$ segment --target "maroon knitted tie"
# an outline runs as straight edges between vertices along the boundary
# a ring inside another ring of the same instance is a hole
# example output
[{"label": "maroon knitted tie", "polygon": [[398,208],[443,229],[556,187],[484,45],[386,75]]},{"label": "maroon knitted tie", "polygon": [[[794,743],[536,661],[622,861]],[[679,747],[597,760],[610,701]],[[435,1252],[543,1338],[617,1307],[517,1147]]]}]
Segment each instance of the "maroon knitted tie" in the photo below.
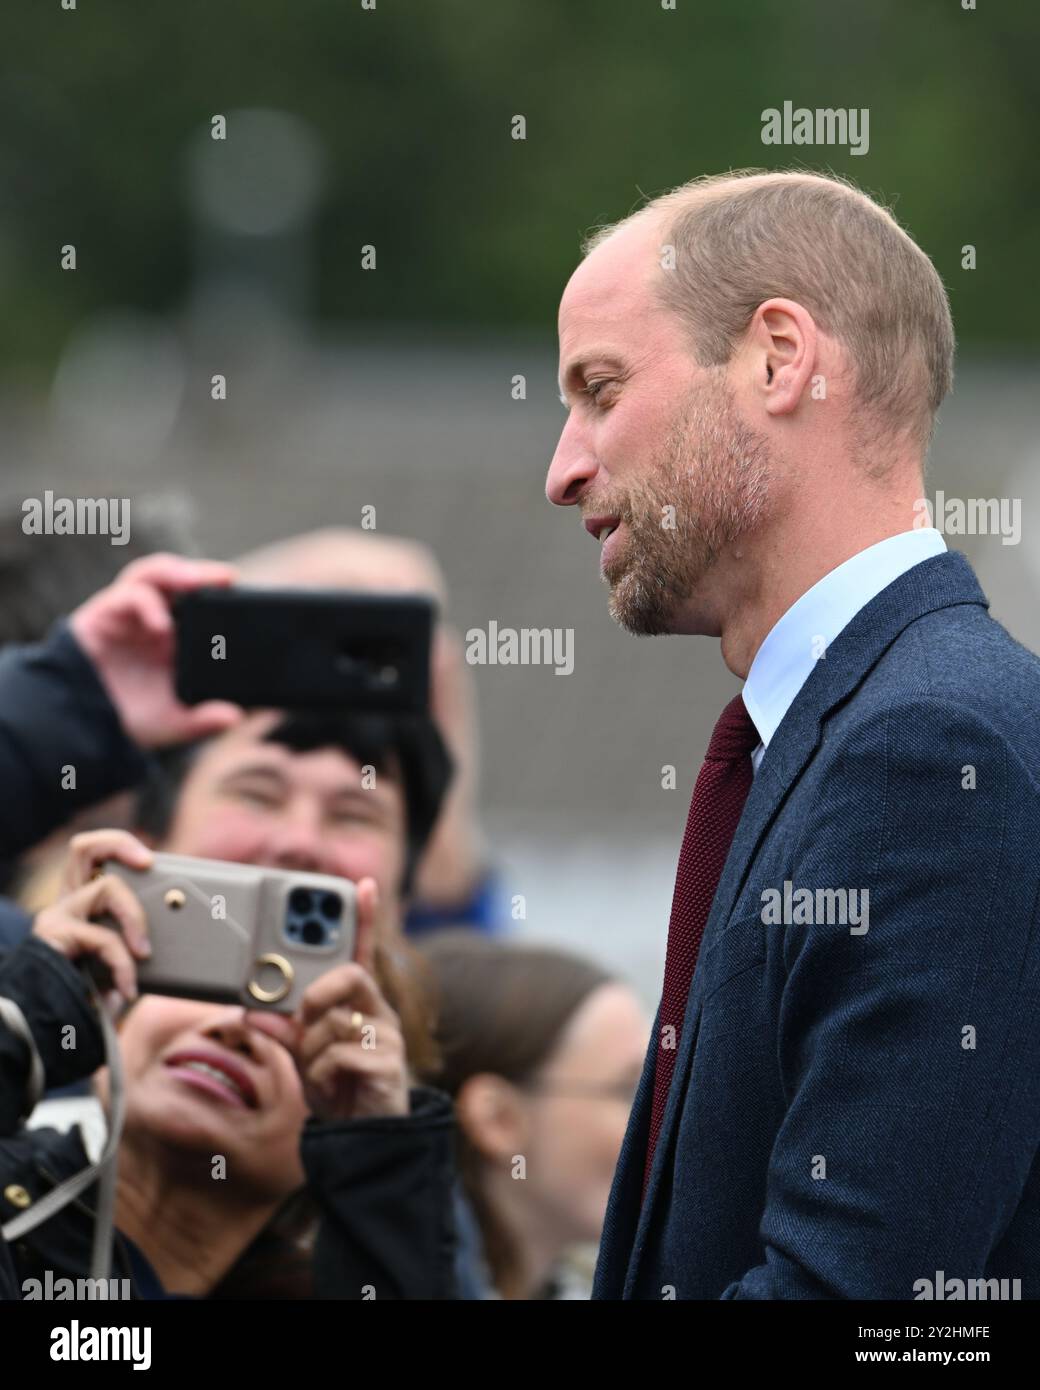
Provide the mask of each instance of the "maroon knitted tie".
[{"label": "maroon knitted tie", "polygon": [[[728,852],[754,777],[750,754],[761,740],[740,695],[735,696],[725,708],[714,729],[704,762],[696,781],[679,858],[668,933],[663,991],[659,1016],[654,1086],[643,1190],[645,1194],[670,1087],[689,993],[702,937]],[[673,1034],[664,1033],[668,1024],[675,1030]]]}]

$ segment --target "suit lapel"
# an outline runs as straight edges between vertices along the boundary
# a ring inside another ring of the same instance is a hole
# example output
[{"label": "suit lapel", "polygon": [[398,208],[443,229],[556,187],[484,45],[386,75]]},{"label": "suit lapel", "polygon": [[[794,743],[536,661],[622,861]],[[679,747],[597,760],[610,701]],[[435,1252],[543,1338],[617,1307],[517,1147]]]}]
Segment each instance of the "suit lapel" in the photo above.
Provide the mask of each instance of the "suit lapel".
[{"label": "suit lapel", "polygon": [[[728,921],[755,854],[787,794],[818,747],[824,718],[854,691],[887,648],[909,624],[928,612],[962,603],[989,605],[967,560],[957,552],[946,552],[915,565],[880,593],[852,619],[814,669],[787,712],[761,762],[736,831],[710,911],[688,1000],[676,1063],[646,1194],[639,1214],[625,1286],[625,1297],[632,1297],[663,1173],[671,1161],[671,1139],[685,1096],[702,1003],[704,975],[698,964],[711,942]],[[652,1070],[649,1056],[640,1087],[643,1091],[649,1069],[652,1096]],[[658,1041],[656,1021],[650,1054]]]}]

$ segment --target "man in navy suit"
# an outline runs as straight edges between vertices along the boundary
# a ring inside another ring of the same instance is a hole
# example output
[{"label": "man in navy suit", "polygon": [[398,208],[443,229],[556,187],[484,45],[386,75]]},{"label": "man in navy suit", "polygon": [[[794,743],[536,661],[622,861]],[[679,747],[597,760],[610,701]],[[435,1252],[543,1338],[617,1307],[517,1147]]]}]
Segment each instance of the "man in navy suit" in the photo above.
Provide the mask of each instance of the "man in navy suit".
[{"label": "man in navy suit", "polygon": [[630,632],[717,636],[726,665],[745,685],[720,719],[694,794],[676,882],[662,1001],[610,1198],[593,1296],[598,1298],[880,1299],[1040,1297],[1040,663],[994,620],[971,568],[927,522],[923,469],[937,409],[951,384],[954,339],[946,294],[929,259],[883,208],[845,182],[801,172],[697,179],[593,236],[560,306],[561,393],[570,412],[546,481],[551,502],[576,506],[598,540],[612,615]]}]

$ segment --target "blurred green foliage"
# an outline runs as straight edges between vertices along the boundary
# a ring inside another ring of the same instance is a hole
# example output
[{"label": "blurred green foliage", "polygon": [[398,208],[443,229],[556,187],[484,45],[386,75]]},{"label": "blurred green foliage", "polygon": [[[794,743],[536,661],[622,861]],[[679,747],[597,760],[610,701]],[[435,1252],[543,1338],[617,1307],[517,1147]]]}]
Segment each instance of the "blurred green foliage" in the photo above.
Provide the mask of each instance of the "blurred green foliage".
[{"label": "blurred green foliage", "polygon": [[[328,181],[318,213],[311,309],[318,319],[376,325],[554,326],[556,304],[584,229],[629,211],[642,197],[704,172],[748,166],[833,168],[883,198],[931,255],[950,289],[960,340],[977,345],[1036,345],[1035,255],[1040,242],[1037,83],[1040,6],[980,0],[974,12],[957,0],[683,0],[667,11],[659,0],[378,0],[374,12],[355,0],[79,1],[75,11],[62,11],[61,0],[7,0],[0,75],[0,270],[5,320],[0,365],[47,368],[79,317],[102,306],[164,311],[177,307],[192,279],[195,242],[184,177],[184,151],[216,114],[257,106],[290,110],[309,122],[326,150]],[[808,107],[870,107],[870,153],[761,144],[761,111],[787,100]],[[60,271],[57,248],[70,241],[79,248],[76,274]],[[378,247],[379,274],[360,270],[363,243]],[[978,269],[961,270],[963,244],[977,246]],[[510,138],[515,114],[526,117],[527,140]]]}]

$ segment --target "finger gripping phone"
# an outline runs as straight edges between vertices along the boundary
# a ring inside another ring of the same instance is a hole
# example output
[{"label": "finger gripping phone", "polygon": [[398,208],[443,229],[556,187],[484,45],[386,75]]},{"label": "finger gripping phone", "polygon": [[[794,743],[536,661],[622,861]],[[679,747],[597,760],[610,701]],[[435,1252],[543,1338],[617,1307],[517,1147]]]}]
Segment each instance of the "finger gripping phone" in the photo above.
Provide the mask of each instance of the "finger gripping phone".
[{"label": "finger gripping phone", "polygon": [[148,871],[131,870],[117,861],[108,861],[103,870],[125,880],[145,908],[152,956],[137,963],[139,991],[217,1002],[235,1002],[253,1008],[293,1014],[310,984],[332,967],[353,959],[356,945],[356,891],[351,881],[327,875],[157,853]]}]

